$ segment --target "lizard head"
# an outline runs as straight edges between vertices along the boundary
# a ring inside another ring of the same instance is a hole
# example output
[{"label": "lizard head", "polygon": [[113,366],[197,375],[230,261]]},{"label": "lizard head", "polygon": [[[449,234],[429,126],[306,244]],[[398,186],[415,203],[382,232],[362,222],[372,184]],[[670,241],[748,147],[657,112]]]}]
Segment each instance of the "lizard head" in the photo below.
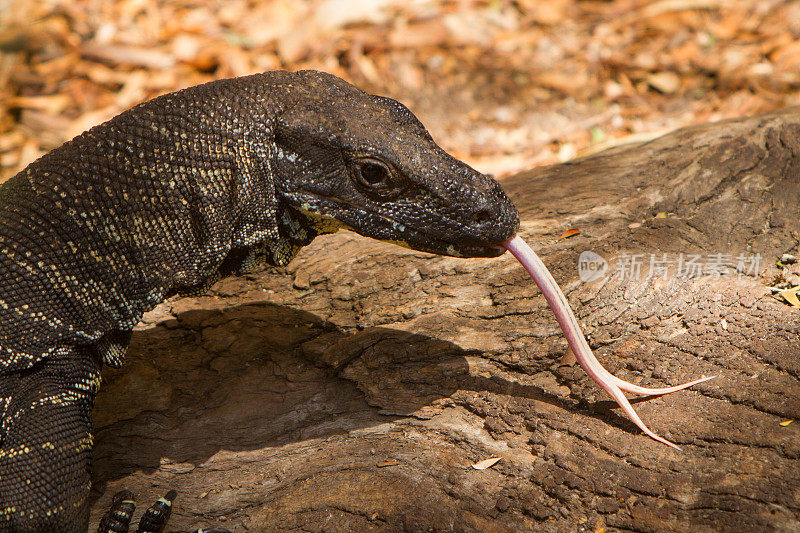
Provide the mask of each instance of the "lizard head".
[{"label": "lizard head", "polygon": [[330,233],[339,228],[347,228],[365,236],[436,254],[469,257],[501,255],[505,250],[498,245],[516,234],[519,222],[517,210],[496,181],[451,156],[436,144],[422,124],[405,106],[389,98],[371,95],[332,75],[311,71],[302,71],[294,75],[289,103],[277,119],[275,134],[277,153],[273,159],[277,193],[282,202],[293,207],[316,233]]}]

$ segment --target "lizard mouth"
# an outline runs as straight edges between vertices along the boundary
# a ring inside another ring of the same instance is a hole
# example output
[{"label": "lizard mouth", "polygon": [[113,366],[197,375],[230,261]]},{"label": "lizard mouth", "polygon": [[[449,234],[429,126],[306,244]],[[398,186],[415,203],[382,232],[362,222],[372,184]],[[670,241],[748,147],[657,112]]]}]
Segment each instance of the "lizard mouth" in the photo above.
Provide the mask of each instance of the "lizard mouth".
[{"label": "lizard mouth", "polygon": [[411,243],[392,241],[396,244],[413,249],[436,254],[463,258],[478,257],[496,257],[504,254],[507,250],[500,245],[488,245],[482,246],[468,245],[457,243],[450,243],[446,241],[433,239],[429,236],[425,234],[425,238],[430,245],[424,243],[411,245]]},{"label": "lizard mouth", "polygon": [[314,217],[325,217],[337,222],[341,228],[351,230],[364,236],[388,242],[419,251],[457,257],[498,257],[507,251],[502,243],[472,243],[476,237],[467,234],[462,241],[442,238],[431,232],[420,229],[406,222],[399,222],[381,213],[363,206],[324,196],[304,192],[290,195],[291,203],[304,215]]}]

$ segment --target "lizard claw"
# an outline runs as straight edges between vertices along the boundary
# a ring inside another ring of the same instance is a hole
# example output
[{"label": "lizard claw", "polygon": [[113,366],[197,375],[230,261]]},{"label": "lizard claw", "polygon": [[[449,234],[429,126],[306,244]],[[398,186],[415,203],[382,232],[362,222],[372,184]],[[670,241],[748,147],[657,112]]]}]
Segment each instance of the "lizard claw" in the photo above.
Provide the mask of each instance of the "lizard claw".
[{"label": "lizard claw", "polygon": [[[132,517],[136,507],[135,499],[133,493],[127,489],[114,494],[111,507],[101,519],[98,528],[98,533],[128,533]],[[161,533],[166,525],[172,510],[172,503],[177,494],[175,490],[171,490],[147,509],[140,520],[136,533]]]},{"label": "lizard claw", "polygon": [[170,490],[164,497],[159,499],[151,506],[147,509],[141,518],[136,533],[161,533],[166,525],[172,511],[172,503],[177,494],[176,490]]},{"label": "lizard claw", "polygon": [[610,394],[631,420],[646,434],[655,440],[679,450],[678,446],[652,432],[641,420],[622,391],[645,395],[664,395],[684,389],[715,377],[705,377],[672,387],[658,388],[645,388],[625,381],[608,372],[594,356],[564,295],[546,267],[534,252],[518,235],[503,244],[533,278],[552,310],[577,360],[591,378]]},{"label": "lizard claw", "polygon": [[103,516],[98,527],[98,533],[127,533],[136,505],[133,493],[127,489],[116,493],[113,497],[111,507]]}]

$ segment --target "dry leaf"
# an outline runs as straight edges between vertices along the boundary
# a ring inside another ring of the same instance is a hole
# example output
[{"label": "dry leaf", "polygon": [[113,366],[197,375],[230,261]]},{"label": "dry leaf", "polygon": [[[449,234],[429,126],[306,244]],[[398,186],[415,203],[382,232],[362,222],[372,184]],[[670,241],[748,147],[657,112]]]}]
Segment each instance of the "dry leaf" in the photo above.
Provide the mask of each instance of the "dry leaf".
[{"label": "dry leaf", "polygon": [[10,98],[5,102],[8,107],[14,107],[35,109],[54,115],[59,113],[69,106],[71,102],[69,97],[64,94],[55,94],[57,95],[35,96],[18,96]]},{"label": "dry leaf", "polygon": [[664,94],[672,94],[677,92],[681,86],[681,81],[676,73],[669,71],[655,73],[647,77],[647,83],[652,87]]},{"label": "dry leaf", "polygon": [[349,54],[349,58],[362,76],[371,83],[376,84],[380,83],[381,78],[381,74],[371,59],[367,56],[359,51],[354,47],[351,54]]},{"label": "dry leaf", "polygon": [[559,148],[557,155],[559,162],[565,162],[576,157],[577,151],[573,143],[563,143]]},{"label": "dry leaf", "polygon": [[580,234],[580,230],[575,228],[571,228],[571,229],[565,231],[559,238],[559,240],[569,238]]},{"label": "dry leaf", "polygon": [[490,457],[492,458],[485,459],[476,463],[472,465],[472,468],[476,470],[484,470],[490,468],[502,459],[501,457]]},{"label": "dry leaf", "polygon": [[120,65],[138,66],[155,70],[165,69],[173,67],[175,63],[175,59],[172,55],[157,50],[130,46],[101,45],[94,43],[86,43],[81,50],[83,55],[96,60],[103,61],[113,64]]},{"label": "dry leaf", "polygon": [[543,72],[537,75],[535,79],[536,83],[542,86],[556,90],[568,95],[575,96],[581,88],[589,83],[589,78],[587,72],[566,72],[555,70]]},{"label": "dry leaf", "polygon": [[782,290],[779,294],[788,302],[795,307],[800,308],[800,301],[798,298],[798,292],[800,292],[800,286],[794,288]]},{"label": "dry leaf", "polygon": [[787,68],[797,67],[800,63],[800,59],[797,58],[800,53],[800,41],[793,41],[779,48],[769,56],[770,60],[781,67]]},{"label": "dry leaf", "polygon": [[779,425],[785,427],[789,425],[794,421],[790,419],[791,420],[786,420],[779,423]]},{"label": "dry leaf", "polygon": [[304,24],[295,28],[295,30],[285,34],[277,41],[277,47],[278,53],[282,60],[288,63],[297,62],[307,57],[311,50],[311,43],[314,39],[314,27],[310,24]]},{"label": "dry leaf", "polygon": [[389,35],[388,41],[390,46],[397,48],[415,48],[431,46],[442,46],[447,40],[448,36],[447,29],[442,22],[438,21],[423,22],[399,27],[393,30]]},{"label": "dry leaf", "polygon": [[572,2],[565,0],[551,0],[547,2],[543,2],[540,0],[517,0],[517,2],[531,19],[539,24],[548,25],[556,25],[566,18],[568,10],[572,7]]},{"label": "dry leaf", "polygon": [[691,10],[712,9],[718,8],[724,5],[725,0],[662,0],[653,3],[642,9],[641,14],[644,17],[652,17],[667,13]]},{"label": "dry leaf", "polygon": [[393,4],[401,3],[396,0],[373,0],[366,2],[359,0],[326,0],[316,8],[316,24],[324,31],[329,31],[358,22],[367,22],[373,24],[382,24],[389,18],[388,8]]}]

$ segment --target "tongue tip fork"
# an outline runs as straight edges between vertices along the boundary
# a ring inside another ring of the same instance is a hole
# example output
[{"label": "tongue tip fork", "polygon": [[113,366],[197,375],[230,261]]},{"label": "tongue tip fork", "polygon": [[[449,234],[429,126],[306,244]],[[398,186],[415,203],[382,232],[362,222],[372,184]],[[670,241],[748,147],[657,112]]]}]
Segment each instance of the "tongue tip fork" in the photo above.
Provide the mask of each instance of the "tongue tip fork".
[{"label": "tongue tip fork", "polygon": [[625,381],[608,372],[594,356],[564,295],[546,267],[522,238],[517,235],[501,244],[521,263],[526,271],[532,276],[554,314],[577,360],[591,378],[599,385],[606,390],[634,423],[647,435],[653,439],[681,451],[677,445],[655,434],[641,420],[622,391],[651,396],[668,394],[682,390],[711,379],[717,376],[703,377],[677,386],[661,388],[645,388]]}]

